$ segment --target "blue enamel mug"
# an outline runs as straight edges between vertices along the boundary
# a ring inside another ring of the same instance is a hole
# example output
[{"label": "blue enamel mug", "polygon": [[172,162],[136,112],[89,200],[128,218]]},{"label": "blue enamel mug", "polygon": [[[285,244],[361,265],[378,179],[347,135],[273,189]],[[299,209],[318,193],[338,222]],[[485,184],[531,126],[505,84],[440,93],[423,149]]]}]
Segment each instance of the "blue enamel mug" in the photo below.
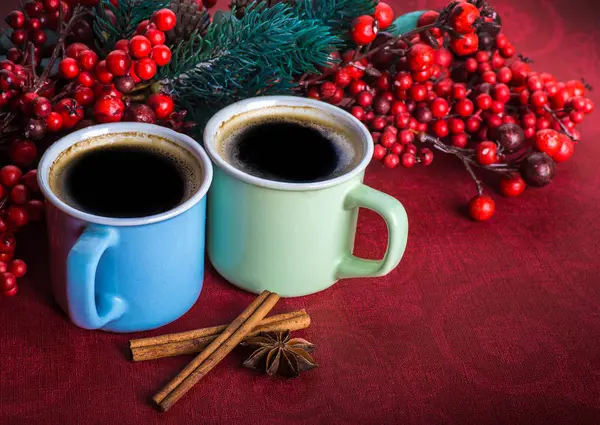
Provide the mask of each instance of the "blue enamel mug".
[{"label": "blue enamel mug", "polygon": [[[208,156],[195,140],[172,130],[154,125],[138,123],[115,123],[88,127],[70,134],[53,144],[42,157],[38,170],[38,183],[46,199],[52,282],[54,295],[58,303],[76,325],[86,329],[98,329],[114,332],[132,332],[157,328],[177,319],[192,307],[201,292],[204,270],[206,195],[212,179],[212,167]],[[193,192],[179,205],[161,214],[138,218],[114,218],[95,215],[77,209],[63,201],[52,189],[50,179],[54,166],[59,159],[70,153],[97,143],[106,143],[126,137],[135,137],[144,143],[164,143],[184,153],[185,157],[199,166],[198,181]]]}]

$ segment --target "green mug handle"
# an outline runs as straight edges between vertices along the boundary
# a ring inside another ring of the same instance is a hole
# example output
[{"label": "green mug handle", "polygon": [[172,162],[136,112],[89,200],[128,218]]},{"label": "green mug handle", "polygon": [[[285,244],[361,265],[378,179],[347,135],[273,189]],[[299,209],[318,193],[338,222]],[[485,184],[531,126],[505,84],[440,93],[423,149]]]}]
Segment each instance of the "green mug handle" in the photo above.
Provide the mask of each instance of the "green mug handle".
[{"label": "green mug handle", "polygon": [[387,224],[388,234],[388,247],[382,260],[373,260],[363,259],[350,254],[343,258],[339,265],[336,273],[338,278],[367,277],[374,277],[386,275],[398,265],[404,253],[408,235],[408,220],[406,212],[402,204],[393,197],[363,184],[359,184],[347,194],[344,205],[347,210],[362,207],[370,209],[381,215]]}]

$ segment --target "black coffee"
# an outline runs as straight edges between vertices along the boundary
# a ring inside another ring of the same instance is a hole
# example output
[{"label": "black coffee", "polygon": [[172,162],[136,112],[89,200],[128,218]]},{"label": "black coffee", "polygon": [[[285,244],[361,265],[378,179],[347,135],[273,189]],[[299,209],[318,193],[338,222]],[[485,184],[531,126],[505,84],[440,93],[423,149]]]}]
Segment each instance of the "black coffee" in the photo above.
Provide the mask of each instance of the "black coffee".
[{"label": "black coffee", "polygon": [[84,212],[106,217],[123,218],[145,217],[165,212],[184,202],[189,197],[191,188],[197,184],[189,181],[200,176],[190,175],[190,158],[184,158],[173,149],[168,150],[152,148],[151,144],[135,143],[118,143],[93,147],[73,154],[57,162],[52,171],[51,186],[54,192],[68,204]]},{"label": "black coffee", "polygon": [[303,183],[327,180],[343,174],[352,166],[357,155],[356,150],[343,134],[323,124],[314,122],[306,118],[283,116],[271,118],[250,119],[232,129],[222,144],[222,154],[226,160],[239,169],[255,176],[271,180]]}]

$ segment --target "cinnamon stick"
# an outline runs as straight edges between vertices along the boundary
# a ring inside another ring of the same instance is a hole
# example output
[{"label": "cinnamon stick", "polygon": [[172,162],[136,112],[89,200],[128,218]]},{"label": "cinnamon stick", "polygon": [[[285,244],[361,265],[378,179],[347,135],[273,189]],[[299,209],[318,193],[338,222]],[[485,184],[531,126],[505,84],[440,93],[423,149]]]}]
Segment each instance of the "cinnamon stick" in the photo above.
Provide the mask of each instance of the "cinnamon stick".
[{"label": "cinnamon stick", "polygon": [[[143,361],[194,353],[198,353],[226,329],[226,325],[212,327],[154,337],[131,340],[130,346],[133,361]],[[246,337],[254,336],[262,332],[278,332],[288,330],[293,331],[310,327],[310,317],[304,309],[299,311],[271,316],[264,319]]]},{"label": "cinnamon stick", "polygon": [[228,327],[197,356],[174,378],[161,390],[153,396],[153,400],[161,411],[166,411],[171,407],[213,368],[246,337],[259,322],[263,319],[279,300],[279,295],[264,290]]}]

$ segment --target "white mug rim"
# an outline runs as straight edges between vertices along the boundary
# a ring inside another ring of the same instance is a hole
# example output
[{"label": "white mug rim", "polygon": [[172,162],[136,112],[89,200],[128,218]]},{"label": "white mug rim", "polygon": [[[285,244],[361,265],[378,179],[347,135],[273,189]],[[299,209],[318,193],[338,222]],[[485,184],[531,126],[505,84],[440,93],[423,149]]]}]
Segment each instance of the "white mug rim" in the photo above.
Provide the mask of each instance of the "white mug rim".
[{"label": "white mug rim", "polygon": [[[364,171],[370,162],[374,150],[372,137],[369,131],[361,122],[348,112],[334,105],[312,99],[292,96],[265,96],[251,98],[240,101],[223,108],[212,117],[207,124],[204,131],[204,148],[214,163],[227,173],[240,180],[253,185],[277,190],[294,191],[318,190],[339,185],[352,179],[357,175]],[[351,131],[359,136],[363,144],[363,156],[358,164],[347,172],[334,178],[315,182],[302,183],[286,182],[266,179],[249,174],[235,167],[226,161],[219,153],[215,145],[216,135],[223,124],[235,116],[255,110],[273,107],[306,107],[325,112],[349,125]]]},{"label": "white mug rim", "polygon": [[[186,135],[167,128],[152,124],[129,122],[94,125],[71,133],[61,138],[47,149],[40,161],[38,167],[38,184],[46,200],[61,211],[70,216],[89,223],[121,227],[146,225],[168,220],[185,212],[197,204],[206,194],[212,181],[213,172],[211,162],[208,156],[197,141]],[[195,193],[186,201],[163,213],[143,217],[129,218],[117,218],[100,216],[84,212],[69,205],[63,201],[50,189],[49,176],[52,166],[60,154],[68,148],[84,140],[104,135],[129,132],[137,132],[165,138],[194,154],[201,163],[203,170],[203,182]]]}]

